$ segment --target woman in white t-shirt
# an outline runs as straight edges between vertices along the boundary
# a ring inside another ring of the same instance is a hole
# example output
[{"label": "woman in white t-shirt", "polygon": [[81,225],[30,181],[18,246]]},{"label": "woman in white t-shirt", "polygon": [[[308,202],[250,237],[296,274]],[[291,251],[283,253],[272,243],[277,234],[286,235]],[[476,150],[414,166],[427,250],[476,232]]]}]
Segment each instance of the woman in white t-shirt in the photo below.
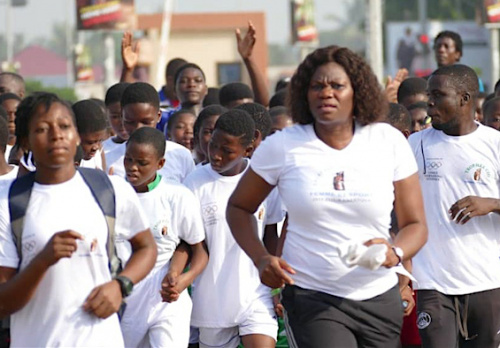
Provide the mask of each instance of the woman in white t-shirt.
[{"label": "woman in white t-shirt", "polygon": [[[130,294],[134,285],[146,276],[153,267],[157,254],[156,245],[135,193],[128,183],[119,178],[110,178],[114,193],[115,205],[114,231],[117,237],[128,240],[132,246],[132,255],[121,273],[112,280],[106,248],[108,230],[106,219],[84,178],[75,168],[74,161],[76,149],[80,141],[71,107],[51,93],[39,92],[24,99],[18,110],[16,133],[23,144],[32,151],[37,165],[32,188],[23,224],[23,232],[18,241],[14,238],[11,226],[8,189],[0,191],[0,318],[11,314],[11,345],[18,347],[49,346],[88,347],[92,346],[123,347],[123,340],[116,312],[120,307],[123,298]],[[22,243],[22,253],[18,253],[17,243]]]},{"label": "woman in white t-shirt", "polygon": [[[235,239],[251,258],[258,269],[263,283],[276,289],[288,284],[281,294],[286,313],[287,332],[291,346],[312,347],[338,346],[343,347],[395,347],[398,341],[403,311],[394,267],[416,254],[426,241],[427,231],[415,161],[405,138],[394,128],[378,121],[386,113],[387,103],[375,76],[364,60],[346,48],[331,46],[312,52],[301,64],[292,79],[290,88],[291,114],[297,125],[276,133],[265,140],[254,154],[251,165],[228,202],[227,218]],[[271,256],[261,244],[254,229],[253,212],[276,185],[289,214],[288,229],[282,258]],[[389,237],[390,217],[394,202],[401,231],[393,242]]]}]

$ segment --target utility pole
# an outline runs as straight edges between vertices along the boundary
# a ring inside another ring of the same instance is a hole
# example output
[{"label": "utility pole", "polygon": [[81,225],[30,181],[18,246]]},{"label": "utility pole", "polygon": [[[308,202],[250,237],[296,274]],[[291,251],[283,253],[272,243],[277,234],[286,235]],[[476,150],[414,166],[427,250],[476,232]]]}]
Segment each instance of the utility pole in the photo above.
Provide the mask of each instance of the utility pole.
[{"label": "utility pole", "polygon": [[366,55],[373,71],[381,83],[383,81],[384,69],[383,65],[382,30],[382,0],[365,0],[365,4],[368,8],[367,14],[368,32],[366,46],[367,48]]},{"label": "utility pole", "polygon": [[157,62],[157,66],[155,82],[155,87],[159,88],[166,82],[164,81],[165,77],[164,72],[167,59],[166,59],[169,41],[171,25],[171,20],[173,9],[174,4],[173,0],[165,0],[161,30],[160,39],[160,43],[159,58]]}]

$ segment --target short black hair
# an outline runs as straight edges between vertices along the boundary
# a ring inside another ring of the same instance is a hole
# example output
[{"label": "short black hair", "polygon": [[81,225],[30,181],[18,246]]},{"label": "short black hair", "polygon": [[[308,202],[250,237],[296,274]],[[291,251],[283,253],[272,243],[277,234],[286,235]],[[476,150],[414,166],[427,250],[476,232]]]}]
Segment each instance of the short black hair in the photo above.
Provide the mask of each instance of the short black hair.
[{"label": "short black hair", "polygon": [[214,130],[219,130],[233,136],[240,137],[241,142],[243,146],[247,146],[251,144],[254,138],[255,129],[255,125],[254,121],[250,115],[246,111],[239,109],[235,108],[226,112],[219,117],[215,125]]},{"label": "short black hair", "polygon": [[73,104],[72,108],[75,115],[77,128],[79,134],[87,134],[96,132],[106,130],[108,126],[107,123],[107,117],[105,112],[100,105],[93,100],[87,99],[88,100],[83,100]]},{"label": "short black hair", "polygon": [[254,100],[254,94],[250,87],[246,84],[238,82],[233,82],[225,85],[220,89],[219,94],[219,100],[221,105],[226,107],[232,102],[241,99],[248,98]]},{"label": "short black hair", "polygon": [[288,88],[289,85],[291,80],[291,77],[283,77],[278,80],[275,87],[275,93],[282,89],[284,89]]},{"label": "short black hair", "polygon": [[5,77],[11,79],[16,84],[19,86],[23,93],[24,95],[25,89],[25,82],[22,76],[16,73],[10,72],[0,72],[0,79]]},{"label": "short black hair", "polygon": [[447,37],[453,40],[455,44],[455,50],[461,54],[459,55],[463,55],[463,45],[461,37],[459,34],[453,31],[449,31],[445,30],[446,31],[442,31],[435,37],[434,41],[434,45],[435,45],[438,39],[442,38]]},{"label": "short black hair", "polygon": [[0,95],[0,104],[7,100],[15,100],[19,101],[23,100],[16,94],[12,93],[5,93]]},{"label": "short black hair", "polygon": [[500,90],[500,79],[495,83],[494,88],[494,92],[496,92],[499,88]]},{"label": "short black hair", "polygon": [[8,114],[5,108],[1,105],[0,106],[0,118],[2,118],[6,120],[8,123]]},{"label": "short black hair", "polygon": [[466,92],[470,94],[473,100],[477,98],[479,91],[479,86],[478,77],[474,70],[467,65],[459,64],[455,64],[453,65],[440,67],[431,74],[430,79],[434,76],[447,76],[450,84],[452,86],[458,91],[462,92]]},{"label": "short black hair", "polygon": [[500,103],[500,97],[495,97],[484,103],[482,109],[484,119],[485,117],[486,119],[487,115],[496,104]]},{"label": "short black hair", "polygon": [[197,65],[193,63],[187,63],[179,67],[175,73],[175,76],[174,81],[176,85],[181,74],[185,69],[192,68],[196,69],[200,71],[203,77],[204,81],[206,81],[206,78],[204,73],[202,69]]},{"label": "short black hair", "polygon": [[5,152],[9,137],[8,121],[1,117],[0,118],[0,152],[2,156]]},{"label": "short black hair", "polygon": [[389,103],[389,111],[387,117],[387,122],[394,127],[401,131],[406,130],[404,129],[411,130],[411,123],[412,119],[409,112],[403,105],[394,103]]},{"label": "short black hair", "polygon": [[175,112],[169,117],[166,127],[167,132],[170,132],[172,128],[173,125],[179,117],[180,115],[185,114],[189,114],[196,118],[196,116],[194,112],[190,109],[181,109]]},{"label": "short black hair", "polygon": [[167,63],[165,71],[165,77],[170,76],[175,76],[177,70],[182,66],[188,63],[185,59],[181,58],[173,58]]},{"label": "short black hair", "polygon": [[405,98],[418,94],[427,94],[427,80],[419,77],[411,77],[402,81],[398,89],[397,94],[397,101],[401,104]]},{"label": "short black hair", "polygon": [[205,107],[213,105],[220,105],[219,94],[219,88],[213,87],[209,87],[207,90],[207,95],[204,97],[202,106]]},{"label": "short black hair", "polygon": [[270,134],[272,126],[271,118],[267,109],[263,105],[253,102],[255,103],[248,103],[242,104],[236,107],[236,109],[243,110],[247,112],[251,116],[255,123],[255,127],[262,135],[262,141]]},{"label": "short black hair", "polygon": [[194,137],[196,138],[199,133],[200,130],[204,121],[208,118],[213,116],[220,115],[228,111],[228,109],[220,105],[211,105],[202,109],[197,118],[194,124],[193,131]]},{"label": "short black hair", "polygon": [[29,125],[31,120],[40,106],[44,106],[44,112],[47,112],[53,104],[58,103],[67,108],[68,111],[72,119],[74,125],[76,128],[76,119],[70,104],[66,101],[59,98],[56,94],[47,92],[35,92],[22,100],[17,109],[15,122],[16,126],[15,134],[17,138],[17,143],[21,139],[29,137]]},{"label": "short black hair", "polygon": [[282,115],[285,115],[291,118],[290,113],[289,115],[288,109],[284,106],[273,106],[269,111],[269,112],[271,119],[275,118]]},{"label": "short black hair", "polygon": [[122,95],[121,102],[121,107],[123,108],[127,105],[131,104],[144,103],[149,104],[159,111],[160,105],[160,101],[159,96],[157,92],[153,86],[147,83],[141,82],[137,82],[131,84],[125,88]]},{"label": "short black hair", "polygon": [[107,90],[104,101],[105,105],[108,106],[111,104],[117,103],[121,103],[121,101],[124,90],[131,84],[126,82],[122,82],[113,85]]},{"label": "short black hair", "polygon": [[286,88],[278,91],[272,96],[269,102],[269,108],[272,108],[276,106],[284,106],[286,105],[286,101],[288,94],[288,89]]},{"label": "short black hair", "polygon": [[127,146],[132,143],[151,145],[155,150],[155,154],[159,160],[164,157],[166,148],[166,143],[165,138],[163,133],[155,128],[149,127],[142,127],[132,132],[127,142]]},{"label": "short black hair", "polygon": [[407,109],[409,111],[416,109],[422,109],[427,110],[427,103],[423,101],[419,101],[419,102],[414,103],[408,106]]}]

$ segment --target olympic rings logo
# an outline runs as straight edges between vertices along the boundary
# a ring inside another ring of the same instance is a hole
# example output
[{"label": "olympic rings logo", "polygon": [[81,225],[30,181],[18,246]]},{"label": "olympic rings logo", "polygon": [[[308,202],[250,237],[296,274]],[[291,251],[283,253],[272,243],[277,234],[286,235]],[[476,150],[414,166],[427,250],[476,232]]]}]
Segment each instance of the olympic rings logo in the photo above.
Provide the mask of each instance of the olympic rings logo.
[{"label": "olympic rings logo", "polygon": [[29,242],[23,243],[23,251],[28,252],[32,252],[36,245],[37,244],[33,241]]},{"label": "olympic rings logo", "polygon": [[437,169],[441,167],[442,166],[442,162],[434,161],[427,163],[427,168],[430,169]]},{"label": "olympic rings logo", "polygon": [[218,209],[217,205],[207,205],[202,208],[204,216],[205,215],[212,215],[216,213]]}]

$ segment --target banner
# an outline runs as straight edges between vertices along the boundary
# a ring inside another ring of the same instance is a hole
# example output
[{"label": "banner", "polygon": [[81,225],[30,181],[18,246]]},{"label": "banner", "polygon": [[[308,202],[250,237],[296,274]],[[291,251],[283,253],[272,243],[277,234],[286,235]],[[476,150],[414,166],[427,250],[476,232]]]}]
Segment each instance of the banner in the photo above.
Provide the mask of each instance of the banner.
[{"label": "banner", "polygon": [[500,22],[500,1],[498,0],[484,0],[484,5],[486,9],[487,17],[488,22],[493,23],[495,23]]},{"label": "banner", "polygon": [[134,6],[134,0],[76,0],[77,22],[77,30],[94,30],[98,29],[119,30],[132,30],[136,28],[137,19]]},{"label": "banner", "polygon": [[315,25],[314,14],[314,0],[291,0],[291,7],[292,13],[291,17],[292,21],[292,33],[293,43],[300,42],[309,42],[316,41],[318,37],[318,33]]}]

